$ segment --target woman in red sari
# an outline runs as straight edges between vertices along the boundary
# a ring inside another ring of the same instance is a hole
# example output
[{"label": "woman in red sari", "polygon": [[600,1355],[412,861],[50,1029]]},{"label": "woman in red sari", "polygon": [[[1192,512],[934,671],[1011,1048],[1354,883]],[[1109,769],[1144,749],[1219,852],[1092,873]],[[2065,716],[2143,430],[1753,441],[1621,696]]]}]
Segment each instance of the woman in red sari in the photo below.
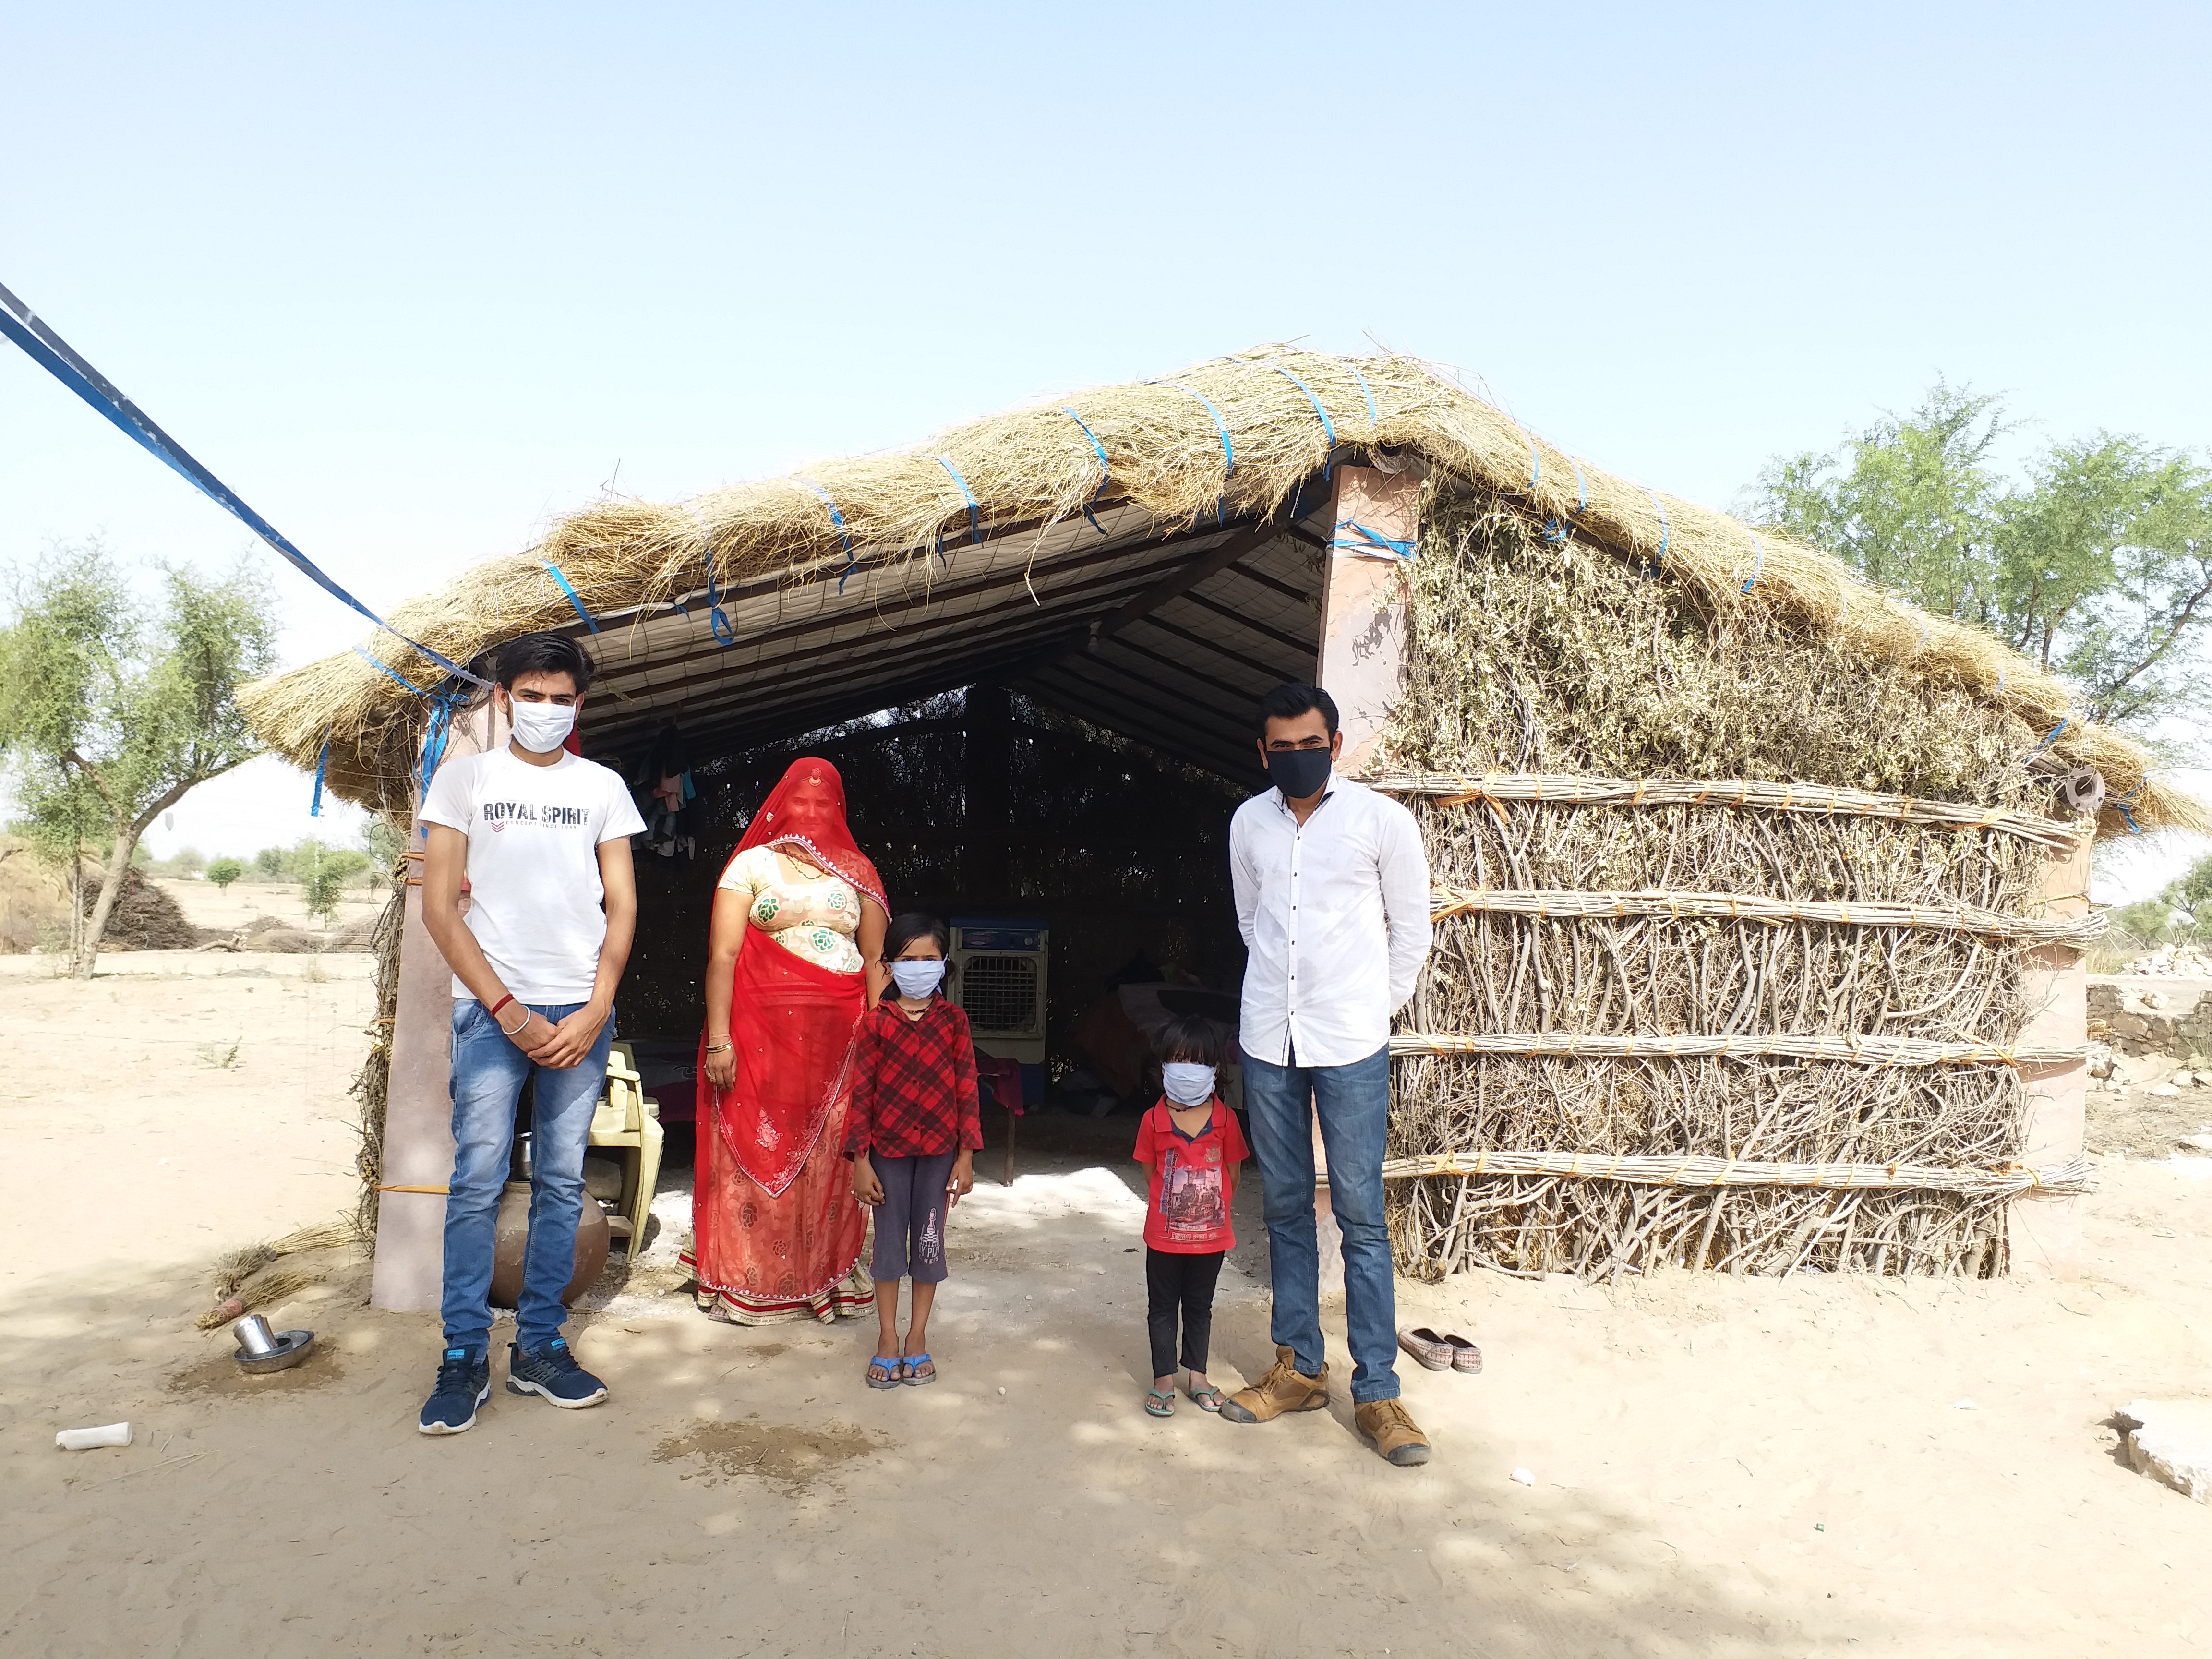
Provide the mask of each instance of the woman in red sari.
[{"label": "woman in red sari", "polygon": [[872,1305],[872,1287],[858,1266],[867,1225],[840,1155],[849,1090],[848,1064],[855,1022],[879,997],[887,977],[880,959],[888,909],[879,876],[848,833],[842,778],[830,762],[808,757],[793,763],[752,821],[719,882],[712,918],[699,1073],[708,1109],[697,1144],[692,1246],[682,1261],[695,1273],[698,1306],[711,1316],[747,1325],[865,1314]]}]

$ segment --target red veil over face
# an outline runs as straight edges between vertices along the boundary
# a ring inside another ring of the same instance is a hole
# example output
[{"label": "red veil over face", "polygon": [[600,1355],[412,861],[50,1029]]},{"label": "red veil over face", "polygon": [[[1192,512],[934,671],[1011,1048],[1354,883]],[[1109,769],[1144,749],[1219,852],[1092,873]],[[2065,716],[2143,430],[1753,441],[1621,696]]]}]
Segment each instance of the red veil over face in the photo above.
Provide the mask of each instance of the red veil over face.
[{"label": "red veil over face", "polygon": [[888,914],[882,881],[873,864],[859,850],[847,824],[845,793],[840,774],[831,763],[817,757],[803,757],[793,763],[749,825],[732,857],[758,846],[785,846],[802,851],[821,868],[839,875]]},{"label": "red veil over face", "polygon": [[[763,939],[747,943],[735,962],[728,1025],[735,1074],[731,1089],[717,1093],[713,1108],[719,1135],[732,1166],[773,1197],[781,1198],[800,1177],[817,1145],[841,1138],[854,1028],[866,1006],[865,975],[823,968]],[[794,762],[756,815],[732,858],[759,847],[789,848],[842,879],[879,908],[888,909],[878,872],[854,843],[847,824],[842,781],[832,763],[817,757]],[[841,1171],[832,1171],[817,1198],[843,1213],[838,1194],[849,1193]],[[714,1227],[695,1201],[695,1218],[702,1245]],[[801,1218],[799,1236],[815,1236],[816,1220]],[[823,1236],[840,1231],[823,1222]],[[819,1286],[800,1285],[802,1294]]]}]

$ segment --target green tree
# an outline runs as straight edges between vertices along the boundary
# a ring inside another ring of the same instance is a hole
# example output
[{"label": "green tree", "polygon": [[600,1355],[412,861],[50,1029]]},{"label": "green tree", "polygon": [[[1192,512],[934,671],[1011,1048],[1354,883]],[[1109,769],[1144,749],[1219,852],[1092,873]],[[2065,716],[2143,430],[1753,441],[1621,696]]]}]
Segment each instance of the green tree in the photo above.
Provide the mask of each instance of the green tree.
[{"label": "green tree", "polygon": [[289,865],[288,855],[283,848],[265,848],[257,852],[252,861],[254,868],[262,879],[273,881],[283,878],[287,872]]},{"label": "green tree", "polygon": [[387,873],[407,849],[408,844],[405,836],[380,817],[372,814],[365,821],[362,834],[362,844],[375,867]]},{"label": "green tree", "polygon": [[344,887],[370,866],[368,854],[354,849],[330,849],[311,838],[301,841],[293,851],[289,860],[301,883],[305,907],[329,925],[343,896]]},{"label": "green tree", "polygon": [[2151,945],[2162,944],[2170,934],[2172,924],[2172,906],[2161,900],[2143,900],[2112,912],[2112,920],[2118,932],[2130,939]]},{"label": "green tree", "polygon": [[[261,751],[232,694],[238,682],[267,672],[274,661],[273,606],[265,582],[245,566],[223,580],[208,582],[181,568],[164,569],[161,603],[150,609],[139,602],[130,582],[97,544],[65,550],[11,577],[13,618],[0,632],[0,744],[26,817],[19,829],[50,859],[70,868],[72,885],[71,974],[89,978],[108,920],[144,830],[189,790]],[[96,896],[88,910],[82,902],[88,852],[104,842]]]},{"label": "green tree", "polygon": [[2162,908],[2182,913],[2186,919],[2184,925],[2188,937],[2201,940],[2212,939],[2212,854],[2199,858],[2185,874],[2168,885],[2161,896]]},{"label": "green tree", "polygon": [[[1772,458],[1750,492],[1753,514],[1762,524],[1838,555],[1867,577],[1929,611],[1985,628],[2073,685],[2083,716],[2142,734],[2212,708],[2212,688],[2200,671],[2199,648],[2212,622],[2212,470],[2191,456],[2107,434],[2049,446],[2033,456],[2018,483],[1998,475],[1990,452],[2010,428],[1996,399],[1938,383],[1909,416],[1887,416],[1832,451]],[[2202,750],[2200,738],[2178,746]]]},{"label": "green tree", "polygon": [[209,865],[205,872],[206,879],[224,891],[244,873],[244,866],[237,859],[225,856],[217,859]]}]

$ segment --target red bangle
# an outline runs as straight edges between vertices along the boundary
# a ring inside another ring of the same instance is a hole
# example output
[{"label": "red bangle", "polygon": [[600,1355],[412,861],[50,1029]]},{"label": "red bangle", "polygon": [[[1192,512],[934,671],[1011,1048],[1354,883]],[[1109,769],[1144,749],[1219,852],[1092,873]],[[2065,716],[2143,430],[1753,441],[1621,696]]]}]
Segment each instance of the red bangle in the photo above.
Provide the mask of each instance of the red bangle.
[{"label": "red bangle", "polygon": [[515,1000],[514,994],[510,993],[494,1004],[488,1012],[489,1015],[495,1019],[499,1012]]}]

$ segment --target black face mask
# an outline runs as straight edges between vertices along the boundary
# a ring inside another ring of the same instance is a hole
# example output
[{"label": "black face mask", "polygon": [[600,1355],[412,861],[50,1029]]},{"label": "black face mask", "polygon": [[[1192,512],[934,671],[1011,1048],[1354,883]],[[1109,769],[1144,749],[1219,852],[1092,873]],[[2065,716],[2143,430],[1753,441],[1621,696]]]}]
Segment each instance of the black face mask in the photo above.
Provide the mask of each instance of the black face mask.
[{"label": "black face mask", "polygon": [[1287,799],[1303,799],[1314,795],[1324,787],[1331,773],[1332,757],[1328,749],[1267,751],[1266,757],[1267,769],[1271,781]]}]

